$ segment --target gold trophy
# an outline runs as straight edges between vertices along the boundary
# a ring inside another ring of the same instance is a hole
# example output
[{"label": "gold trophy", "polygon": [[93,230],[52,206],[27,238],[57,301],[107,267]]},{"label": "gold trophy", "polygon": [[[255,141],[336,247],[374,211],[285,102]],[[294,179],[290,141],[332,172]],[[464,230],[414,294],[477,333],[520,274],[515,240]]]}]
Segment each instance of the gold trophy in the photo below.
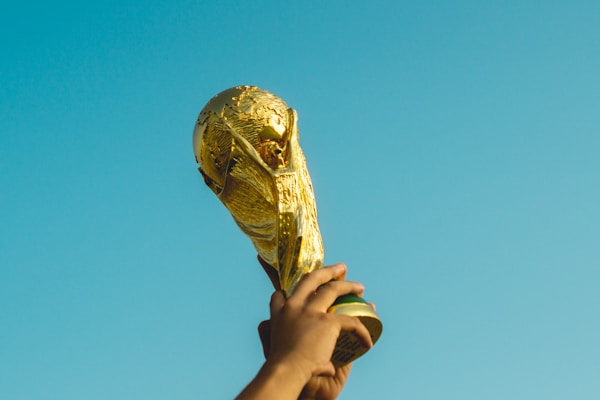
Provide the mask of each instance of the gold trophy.
[{"label": "gold trophy", "polygon": [[[193,135],[193,144],[196,160],[205,182],[230,212],[240,229],[249,237],[261,258],[277,271],[280,287],[289,296],[304,275],[323,266],[324,255],[312,185],[300,145],[297,124],[297,113],[281,99],[268,91],[252,86],[238,86],[219,93],[209,101],[199,114]],[[328,311],[358,317],[369,331],[374,344],[378,339],[382,331],[382,323],[370,305],[361,297],[354,295],[340,296]],[[366,352],[352,332],[341,332],[331,360],[337,367],[352,361]]]}]

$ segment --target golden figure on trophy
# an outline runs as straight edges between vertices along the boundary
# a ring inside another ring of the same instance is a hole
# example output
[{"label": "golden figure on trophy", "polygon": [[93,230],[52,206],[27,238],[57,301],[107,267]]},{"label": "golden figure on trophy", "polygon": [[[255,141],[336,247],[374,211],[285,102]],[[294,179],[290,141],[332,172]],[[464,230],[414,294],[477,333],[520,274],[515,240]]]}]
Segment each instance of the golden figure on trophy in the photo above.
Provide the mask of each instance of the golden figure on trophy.
[{"label": "golden figure on trophy", "polygon": [[[219,93],[209,101],[199,114],[193,136],[194,153],[205,182],[227,208],[240,228],[251,240],[261,258],[277,271],[280,287],[289,296],[304,275],[323,266],[324,255],[312,185],[300,145],[297,124],[297,113],[281,99],[268,91],[252,86],[238,86]],[[368,328],[374,344],[383,330],[381,321],[367,302],[360,297],[353,295],[339,297],[329,311],[357,317]],[[366,352],[352,333],[342,331],[332,358],[335,365],[344,365]]]}]

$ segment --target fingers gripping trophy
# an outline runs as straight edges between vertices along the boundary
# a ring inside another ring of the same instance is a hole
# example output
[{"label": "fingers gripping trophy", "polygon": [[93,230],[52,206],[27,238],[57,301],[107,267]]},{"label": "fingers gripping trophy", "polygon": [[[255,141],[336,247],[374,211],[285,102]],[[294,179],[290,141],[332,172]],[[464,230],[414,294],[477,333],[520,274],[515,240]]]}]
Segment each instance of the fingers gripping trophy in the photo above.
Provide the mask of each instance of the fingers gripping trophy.
[{"label": "fingers gripping trophy", "polygon": [[[276,271],[281,289],[289,296],[304,275],[323,266],[324,253],[319,229],[314,195],[304,156],[299,144],[299,135],[297,125],[297,113],[281,99],[268,91],[252,86],[238,86],[219,93],[209,101],[199,114],[193,136],[193,144],[196,160],[205,182],[230,212],[240,229],[250,238],[260,257]],[[338,298],[328,311],[358,317],[369,331],[374,344],[382,332],[381,321],[369,304],[359,296],[347,295]],[[332,358],[334,365],[340,366],[352,361],[367,351],[351,332],[342,332],[338,340]]]}]

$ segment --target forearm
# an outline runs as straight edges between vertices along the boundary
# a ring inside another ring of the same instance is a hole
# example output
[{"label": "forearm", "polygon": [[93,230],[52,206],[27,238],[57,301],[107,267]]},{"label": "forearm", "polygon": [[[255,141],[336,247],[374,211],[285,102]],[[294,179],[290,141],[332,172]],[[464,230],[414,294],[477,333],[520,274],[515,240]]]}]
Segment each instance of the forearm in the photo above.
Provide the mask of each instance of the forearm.
[{"label": "forearm", "polygon": [[235,400],[297,400],[302,390],[312,375],[308,372],[288,359],[280,362],[265,362],[257,375],[243,391],[238,396]]}]

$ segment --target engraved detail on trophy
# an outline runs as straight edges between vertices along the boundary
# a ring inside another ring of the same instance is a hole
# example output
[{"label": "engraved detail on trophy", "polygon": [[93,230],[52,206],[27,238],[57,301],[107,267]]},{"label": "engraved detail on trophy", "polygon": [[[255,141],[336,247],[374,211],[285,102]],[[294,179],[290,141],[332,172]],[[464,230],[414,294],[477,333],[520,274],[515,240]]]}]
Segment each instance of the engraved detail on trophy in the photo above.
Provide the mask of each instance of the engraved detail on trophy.
[{"label": "engraved detail on trophy", "polygon": [[229,210],[239,227],[252,241],[259,255],[278,271],[281,287],[289,295],[304,274],[323,266],[323,250],[318,226],[312,185],[306,168],[304,156],[298,142],[297,115],[283,100],[268,92],[255,87],[241,86],[224,91],[213,98],[200,113],[194,133],[194,148],[199,168],[207,184]]},{"label": "engraved detail on trophy", "polygon": [[[240,229],[250,238],[260,257],[277,271],[282,290],[289,295],[304,275],[323,266],[324,255],[312,185],[303,153],[300,147],[296,112],[281,99],[268,91],[252,86],[238,86],[219,93],[209,101],[199,114],[193,136],[193,144],[196,160],[205,182],[230,212]],[[342,296],[329,311],[359,317],[369,330],[375,343],[383,329],[380,320],[365,300],[356,296]],[[367,351],[358,347],[355,336],[343,331],[332,359],[336,365],[343,365]]]}]

